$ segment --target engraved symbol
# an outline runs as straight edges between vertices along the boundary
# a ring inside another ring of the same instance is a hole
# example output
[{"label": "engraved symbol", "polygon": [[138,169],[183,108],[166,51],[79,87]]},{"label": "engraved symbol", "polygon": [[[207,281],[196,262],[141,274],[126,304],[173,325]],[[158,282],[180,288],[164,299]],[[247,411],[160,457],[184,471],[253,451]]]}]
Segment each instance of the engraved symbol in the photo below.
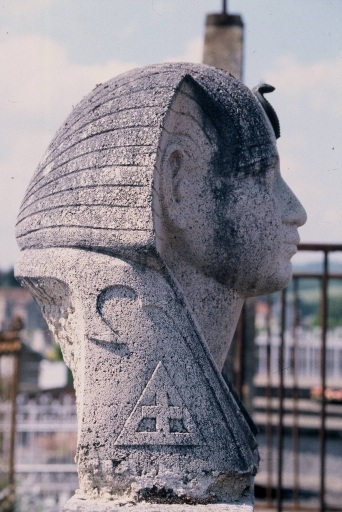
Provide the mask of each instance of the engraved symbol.
[{"label": "engraved symbol", "polygon": [[191,446],[203,444],[203,440],[201,435],[187,408],[183,402],[175,386],[162,363],[159,362],[130,416],[127,420],[123,429],[114,445],[144,445],[148,444],[161,445],[183,445]]},{"label": "engraved symbol", "polygon": [[183,422],[183,414],[182,407],[173,406],[169,396],[164,390],[156,391],[156,405],[142,405],[142,419],[139,424],[137,431],[141,432],[145,431],[164,432],[168,434],[178,432],[187,432]]}]

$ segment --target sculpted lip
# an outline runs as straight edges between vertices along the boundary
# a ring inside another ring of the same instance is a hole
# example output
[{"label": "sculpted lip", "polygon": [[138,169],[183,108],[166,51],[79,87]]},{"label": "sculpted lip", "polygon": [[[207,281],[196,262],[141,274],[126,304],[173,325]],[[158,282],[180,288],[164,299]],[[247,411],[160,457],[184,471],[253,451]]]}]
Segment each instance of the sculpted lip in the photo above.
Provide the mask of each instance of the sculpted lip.
[{"label": "sculpted lip", "polygon": [[289,239],[284,240],[284,248],[286,248],[286,253],[287,251],[288,255],[294,256],[297,252],[298,250],[298,246],[300,242],[300,239],[298,234],[292,234],[294,235],[288,238]]},{"label": "sculpted lip", "polygon": [[300,239],[299,235],[294,233],[293,236],[289,237],[288,239],[284,240],[284,244],[289,245],[293,245],[298,246],[300,243]]},{"label": "sculpted lip", "polygon": [[298,249],[299,240],[297,239],[294,241],[286,241],[285,240],[284,245],[286,248],[286,252],[292,256],[297,253]]}]

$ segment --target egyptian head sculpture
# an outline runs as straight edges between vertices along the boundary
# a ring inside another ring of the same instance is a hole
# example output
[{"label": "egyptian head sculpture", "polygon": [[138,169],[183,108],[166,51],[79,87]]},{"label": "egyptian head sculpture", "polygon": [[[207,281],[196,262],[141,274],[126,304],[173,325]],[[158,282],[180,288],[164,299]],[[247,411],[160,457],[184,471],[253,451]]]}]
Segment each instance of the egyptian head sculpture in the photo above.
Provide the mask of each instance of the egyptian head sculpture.
[{"label": "egyptian head sculpture", "polygon": [[267,114],[260,91],[253,93],[239,81],[224,72],[203,65],[165,64],[134,70],[99,86],[76,107],[53,139],[30,184],[20,210],[17,227],[17,239],[22,252],[15,272],[36,298],[74,376],[78,417],[77,459],[80,487],[76,498],[96,510],[95,503],[228,503],[252,496],[252,478],[259,464],[253,424],[232,389],[225,384],[220,374],[245,297],[274,291],[286,286],[291,276],[291,260],[299,242],[297,228],[305,222],[305,211],[280,176],[274,117]]}]

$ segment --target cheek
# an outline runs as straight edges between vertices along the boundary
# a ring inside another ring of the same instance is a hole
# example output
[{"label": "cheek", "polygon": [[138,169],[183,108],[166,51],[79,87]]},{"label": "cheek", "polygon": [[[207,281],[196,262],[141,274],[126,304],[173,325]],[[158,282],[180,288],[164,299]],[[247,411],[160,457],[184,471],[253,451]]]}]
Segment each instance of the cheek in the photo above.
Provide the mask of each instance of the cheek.
[{"label": "cheek", "polygon": [[283,257],[283,248],[284,228],[281,219],[281,215],[275,200],[271,200],[264,203],[264,208],[260,207],[260,210],[249,218],[248,225],[250,229],[246,231],[245,246],[246,251],[241,256],[243,274],[240,271],[241,279],[240,286],[243,290],[246,296],[251,295],[257,295],[274,292],[286,286],[291,278],[292,268],[290,261]]},{"label": "cheek", "polygon": [[272,280],[275,275],[279,275],[279,261],[281,252],[282,230],[281,216],[275,200],[267,194],[260,194],[244,196],[231,207],[225,209],[224,218],[218,223],[219,227],[216,238],[218,244],[225,247],[226,283],[247,295],[262,294],[267,280]]},{"label": "cheek", "polygon": [[255,192],[247,194],[244,190],[234,202],[227,201],[225,207],[220,210],[224,212],[218,223],[220,227],[220,235],[226,238],[230,246],[236,245],[240,249],[244,248],[248,252],[262,252],[262,248],[270,246],[279,239],[281,227],[281,216],[276,199],[271,196],[267,193],[259,191],[257,186]]}]

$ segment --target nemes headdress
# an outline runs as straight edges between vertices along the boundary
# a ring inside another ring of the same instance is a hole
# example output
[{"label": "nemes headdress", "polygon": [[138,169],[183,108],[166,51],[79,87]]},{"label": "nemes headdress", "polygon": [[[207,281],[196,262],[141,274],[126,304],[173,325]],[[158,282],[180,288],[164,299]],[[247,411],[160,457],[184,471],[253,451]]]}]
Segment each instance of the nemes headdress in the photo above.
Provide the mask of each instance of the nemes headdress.
[{"label": "nemes headdress", "polygon": [[187,80],[205,115],[209,116],[218,136],[220,151],[227,154],[224,158],[229,161],[229,172],[237,176],[265,168],[277,157],[271,129],[259,100],[245,85],[227,73],[205,65],[183,64],[163,64],[133,70],[96,87],[94,91],[80,102],[59,130],[49,146],[31,181],[21,206],[17,226],[17,239],[21,250],[51,247],[74,247],[90,249],[118,255],[128,255],[133,252],[148,252],[155,249],[155,238],[152,207],[153,180],[160,138],[168,111],[182,83]]}]

